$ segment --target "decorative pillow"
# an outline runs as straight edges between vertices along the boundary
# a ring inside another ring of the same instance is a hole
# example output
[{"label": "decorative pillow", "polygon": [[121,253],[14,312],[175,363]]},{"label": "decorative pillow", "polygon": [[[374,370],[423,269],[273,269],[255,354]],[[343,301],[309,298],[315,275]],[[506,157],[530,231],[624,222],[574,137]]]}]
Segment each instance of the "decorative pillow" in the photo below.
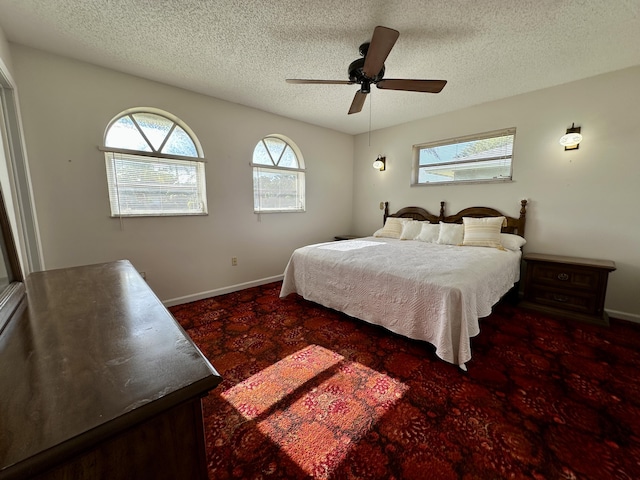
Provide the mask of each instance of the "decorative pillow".
[{"label": "decorative pillow", "polygon": [[438,244],[459,245],[462,243],[464,234],[464,227],[462,224],[448,223],[440,222],[439,234],[437,242]]},{"label": "decorative pillow", "polygon": [[464,235],[462,245],[469,246],[491,247],[500,249],[504,249],[501,243],[501,236],[500,238],[501,229],[506,220],[504,216],[498,217],[489,217],[479,218],[463,217]]},{"label": "decorative pillow", "polygon": [[518,235],[512,234],[500,233],[500,239],[502,246],[510,250],[518,251],[526,242],[524,238]]},{"label": "decorative pillow", "polygon": [[416,238],[416,240],[432,243],[436,243],[438,241],[440,229],[440,224],[423,223],[421,229],[420,234]]},{"label": "decorative pillow", "polygon": [[407,221],[411,220],[394,217],[387,217],[384,227],[380,230],[374,233],[374,236],[379,237],[383,237],[399,239],[402,232],[403,224]]},{"label": "decorative pillow", "polygon": [[401,240],[414,240],[421,232],[422,226],[424,222],[411,220],[404,223],[400,237]]}]

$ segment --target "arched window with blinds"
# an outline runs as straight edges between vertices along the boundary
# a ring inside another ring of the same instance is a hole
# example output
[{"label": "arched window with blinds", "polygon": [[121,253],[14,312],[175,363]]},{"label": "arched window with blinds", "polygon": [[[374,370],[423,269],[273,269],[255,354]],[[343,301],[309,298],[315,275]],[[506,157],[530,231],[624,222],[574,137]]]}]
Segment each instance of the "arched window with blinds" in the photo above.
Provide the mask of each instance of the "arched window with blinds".
[{"label": "arched window with blinds", "polygon": [[140,108],[123,112],[111,121],[106,129],[103,149],[105,157],[111,215],[116,217],[133,216],[156,216],[207,215],[205,165],[202,150],[194,133],[178,118],[166,112],[154,109]]},{"label": "arched window with blinds", "polygon": [[273,134],[261,139],[254,149],[252,160],[254,193],[254,213],[291,212],[305,212],[305,170],[302,156],[296,145],[289,139],[281,135]]}]

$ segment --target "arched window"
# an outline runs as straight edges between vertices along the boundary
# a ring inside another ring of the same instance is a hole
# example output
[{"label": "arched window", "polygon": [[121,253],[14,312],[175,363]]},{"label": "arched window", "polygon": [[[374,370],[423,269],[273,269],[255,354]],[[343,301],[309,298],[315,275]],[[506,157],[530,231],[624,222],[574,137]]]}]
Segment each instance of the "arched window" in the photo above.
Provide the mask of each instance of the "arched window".
[{"label": "arched window", "polygon": [[111,121],[106,129],[104,147],[109,194],[112,216],[203,215],[207,213],[204,159],[201,148],[193,132],[174,115],[155,109],[146,108],[126,110]]},{"label": "arched window", "polygon": [[297,147],[292,141],[281,135],[269,135],[261,140],[255,147],[252,160],[254,192],[254,213],[283,212],[305,212],[305,178],[304,165],[301,153]]}]

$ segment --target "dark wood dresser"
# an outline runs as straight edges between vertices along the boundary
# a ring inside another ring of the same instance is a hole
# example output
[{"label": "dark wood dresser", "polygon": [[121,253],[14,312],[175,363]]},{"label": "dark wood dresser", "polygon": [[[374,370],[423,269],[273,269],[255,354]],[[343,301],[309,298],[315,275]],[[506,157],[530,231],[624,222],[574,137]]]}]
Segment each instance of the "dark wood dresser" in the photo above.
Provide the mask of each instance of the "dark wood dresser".
[{"label": "dark wood dresser", "polygon": [[611,261],[532,253],[526,253],[523,258],[526,262],[526,270],[524,290],[524,299],[520,306],[550,314],[558,317],[578,320],[605,325],[609,324],[608,316],[604,309],[604,304],[609,273],[616,269],[615,263]]},{"label": "dark wood dresser", "polygon": [[218,385],[222,379],[127,260],[110,263],[33,273],[26,279],[26,297],[0,335],[0,479],[8,479],[201,479],[207,478],[201,404],[201,397]]}]

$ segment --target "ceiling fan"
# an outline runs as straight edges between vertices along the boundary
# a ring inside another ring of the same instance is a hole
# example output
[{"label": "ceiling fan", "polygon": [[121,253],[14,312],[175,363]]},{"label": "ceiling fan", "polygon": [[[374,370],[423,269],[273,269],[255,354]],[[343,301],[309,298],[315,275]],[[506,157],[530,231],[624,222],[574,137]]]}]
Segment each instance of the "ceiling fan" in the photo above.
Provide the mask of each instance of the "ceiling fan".
[{"label": "ceiling fan", "polygon": [[383,79],[385,71],[384,63],[399,36],[399,31],[382,26],[377,26],[374,30],[373,36],[370,42],[363,43],[359,48],[360,55],[364,58],[355,59],[348,67],[349,80],[286,79],[286,82],[294,84],[332,84],[349,85],[357,83],[362,87],[356,93],[349,110],[348,114],[358,113],[362,110],[366,97],[370,92],[371,84],[375,84],[378,88],[383,89],[434,93],[438,93],[443,89],[447,82],[446,80],[391,79]]}]

